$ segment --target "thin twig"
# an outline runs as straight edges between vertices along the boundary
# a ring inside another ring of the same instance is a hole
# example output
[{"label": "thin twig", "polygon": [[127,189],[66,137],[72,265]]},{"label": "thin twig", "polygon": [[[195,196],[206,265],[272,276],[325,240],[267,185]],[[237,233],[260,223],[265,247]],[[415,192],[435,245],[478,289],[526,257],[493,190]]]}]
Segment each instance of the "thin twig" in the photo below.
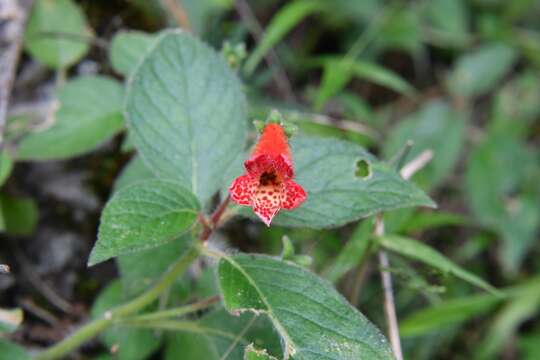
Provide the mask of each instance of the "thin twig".
[{"label": "thin twig", "polygon": [[[269,49],[269,50],[264,57],[267,64],[272,70],[272,76],[278,87],[288,101],[296,101],[296,98],[293,92],[291,84],[279,58],[273,49]],[[263,37],[264,31],[246,0],[235,0],[234,3],[236,9],[241,19],[247,26],[249,31],[257,42],[260,43]]]},{"label": "thin twig", "polygon": [[17,261],[20,264],[23,275],[30,283],[47,301],[58,309],[67,314],[72,314],[76,312],[73,307],[69,302],[64,299],[55,291],[48,286],[34,269],[31,263],[21,251],[17,249],[14,254]]},{"label": "thin twig", "polygon": [[[390,266],[387,253],[383,250],[379,250],[378,255],[380,271],[384,295],[384,307],[388,330],[389,337],[392,349],[396,360],[402,360],[403,356],[401,346],[399,332],[399,327],[396,313],[391,274],[388,270]],[[433,152],[428,149],[419,154],[415,159],[404,165],[400,172],[401,176],[408,181],[415,173],[428,164],[433,157]],[[379,237],[384,236],[384,223],[381,215],[376,216],[375,231],[375,236]],[[404,150],[398,158],[398,162],[405,157],[408,150]],[[411,144],[404,148],[410,150]]]},{"label": "thin twig", "polygon": [[[393,292],[391,273],[387,270],[389,267],[389,263],[388,256],[384,250],[380,250],[378,253],[379,264],[384,296],[384,308],[388,329],[388,333],[392,349],[396,360],[403,360],[402,348],[401,347],[397,317],[395,308],[395,304]],[[376,217],[375,230],[375,235],[380,237],[384,235],[384,223],[380,215]]]},{"label": "thin twig", "polygon": [[0,35],[0,152],[4,144],[3,137],[11,89],[13,84],[21,47],[26,20],[33,0],[16,1],[18,0],[5,0],[0,5],[0,22],[7,22],[1,29],[6,29]]},{"label": "thin twig", "polygon": [[59,320],[52,313],[38,305],[30,299],[25,299],[20,302],[20,306],[30,313],[46,322],[50,325],[54,327],[58,324]]},{"label": "thin twig", "polygon": [[179,27],[184,28],[182,29],[189,31],[193,31],[189,21],[187,14],[180,1],[170,0],[160,0],[162,5],[172,16],[175,20]]},{"label": "thin twig", "polygon": [[414,159],[403,167],[400,172],[401,176],[405,179],[410,179],[414,174],[425,166],[432,160],[433,156],[433,150],[427,149],[421,153]]}]

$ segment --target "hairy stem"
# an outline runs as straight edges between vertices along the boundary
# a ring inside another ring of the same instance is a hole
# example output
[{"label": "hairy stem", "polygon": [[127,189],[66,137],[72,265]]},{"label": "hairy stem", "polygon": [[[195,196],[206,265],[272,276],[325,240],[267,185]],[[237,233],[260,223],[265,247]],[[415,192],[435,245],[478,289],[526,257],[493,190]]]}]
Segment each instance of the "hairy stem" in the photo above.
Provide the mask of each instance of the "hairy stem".
[{"label": "hairy stem", "polygon": [[218,302],[220,297],[214,296],[191,304],[164,310],[146,314],[128,318],[127,318],[122,321],[129,324],[136,323],[143,323],[148,321],[152,321],[178,317],[195,312],[199,310],[205,309]]},{"label": "hairy stem", "polygon": [[131,301],[105,313],[102,318],[94,320],[80,328],[72,335],[55,345],[44,351],[36,356],[36,360],[45,360],[61,358],[87,341],[112,325],[121,318],[134,313],[142,309],[156,300],[163,291],[170,287],[179,276],[184,273],[191,263],[199,257],[200,253],[197,247],[192,247],[168,270],[156,284],[138,297]]}]

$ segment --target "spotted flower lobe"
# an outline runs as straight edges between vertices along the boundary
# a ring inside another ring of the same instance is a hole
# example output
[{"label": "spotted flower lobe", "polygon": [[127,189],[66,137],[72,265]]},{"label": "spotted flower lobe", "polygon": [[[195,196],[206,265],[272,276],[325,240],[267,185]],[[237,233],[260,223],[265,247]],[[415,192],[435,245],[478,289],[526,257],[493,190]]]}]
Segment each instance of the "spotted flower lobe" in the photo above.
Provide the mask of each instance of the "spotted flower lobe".
[{"label": "spotted flower lobe", "polygon": [[250,159],[246,160],[244,164],[247,173],[234,180],[229,189],[232,200],[239,205],[250,206],[263,222],[269,226],[274,216],[282,209],[292,210],[300,205],[306,198],[306,193],[302,187],[293,181],[294,172],[287,138],[280,124],[270,123],[264,129]]}]

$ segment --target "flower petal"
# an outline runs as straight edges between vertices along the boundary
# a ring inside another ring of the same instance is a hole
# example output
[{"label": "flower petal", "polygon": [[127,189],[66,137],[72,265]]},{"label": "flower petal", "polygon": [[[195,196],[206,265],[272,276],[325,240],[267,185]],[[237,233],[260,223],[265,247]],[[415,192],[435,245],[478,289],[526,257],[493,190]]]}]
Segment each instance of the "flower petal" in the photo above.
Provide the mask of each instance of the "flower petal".
[{"label": "flower petal", "polygon": [[266,225],[269,226],[273,218],[277,213],[281,206],[281,200],[283,196],[283,184],[270,184],[266,186],[259,185],[253,198],[253,210]]},{"label": "flower petal", "polygon": [[245,161],[244,165],[248,173],[254,177],[258,177],[264,172],[273,169],[273,161],[270,156],[265,154],[257,155]]},{"label": "flower petal", "polygon": [[281,207],[289,210],[293,209],[297,207],[306,199],[307,195],[303,188],[298,184],[291,180],[290,180],[285,183],[281,201]]},{"label": "flower petal", "polygon": [[229,189],[230,194],[233,201],[239,205],[252,206],[253,202],[253,198],[256,192],[258,182],[257,178],[255,178],[249,175],[242,175],[235,179],[231,185]]}]

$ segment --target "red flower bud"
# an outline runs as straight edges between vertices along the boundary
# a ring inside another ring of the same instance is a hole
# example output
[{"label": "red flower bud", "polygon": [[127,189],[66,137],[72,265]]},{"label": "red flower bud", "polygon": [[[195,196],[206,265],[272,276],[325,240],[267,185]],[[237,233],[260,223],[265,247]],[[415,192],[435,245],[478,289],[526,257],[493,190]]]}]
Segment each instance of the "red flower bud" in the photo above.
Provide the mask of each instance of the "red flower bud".
[{"label": "red flower bud", "polygon": [[240,176],[234,180],[229,189],[233,201],[239,205],[250,206],[263,222],[269,226],[273,218],[281,208],[289,210],[296,208],[306,199],[306,193],[302,187],[293,181],[294,171],[287,137],[281,125],[274,123],[266,125],[255,147],[250,159],[246,160],[244,164],[246,171],[245,175]]}]

